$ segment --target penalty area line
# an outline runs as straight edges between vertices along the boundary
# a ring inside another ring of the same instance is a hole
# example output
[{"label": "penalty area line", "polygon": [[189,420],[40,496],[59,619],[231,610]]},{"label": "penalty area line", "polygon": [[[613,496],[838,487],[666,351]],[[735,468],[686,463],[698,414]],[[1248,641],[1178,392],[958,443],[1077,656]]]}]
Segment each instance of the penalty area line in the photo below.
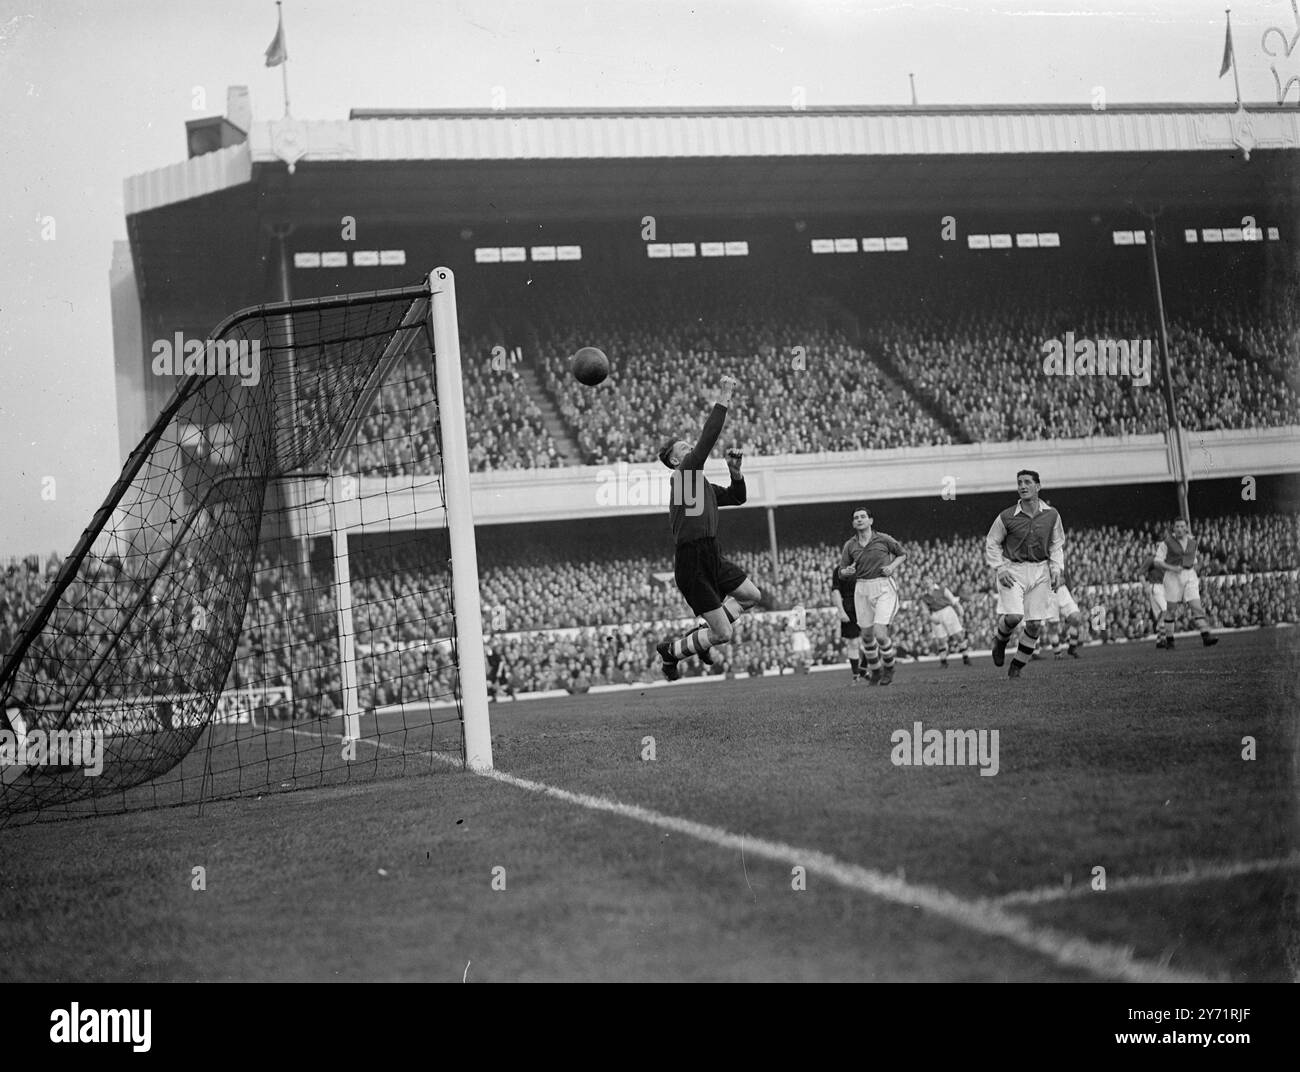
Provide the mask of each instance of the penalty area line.
[{"label": "penalty area line", "polygon": [[[1108,879],[1105,890],[1107,894],[1191,885],[1209,881],[1229,879],[1249,875],[1300,868],[1300,851],[1285,857],[1236,862],[1229,864],[1208,864],[1193,865],[1183,871]],[[1087,896],[1094,892],[1087,879],[1069,887],[1063,885],[1018,891],[989,899],[986,903],[1002,907],[1032,906]]]},{"label": "penalty area line", "polygon": [[[732,832],[717,827],[609,799],[555,787],[494,769],[472,773],[528,792],[678,833],[719,848],[729,849],[790,867],[799,866],[843,887],[897,905],[921,909],[931,915],[983,935],[1002,939],[1062,966],[1121,981],[1146,983],[1207,982],[1215,980],[1203,975],[1179,971],[1135,956],[1130,948],[1095,942],[1026,921],[992,902],[968,900],[938,888],[912,883],[876,870],[842,861],[824,852]],[[430,749],[426,754],[446,764],[466,769],[461,757]],[[377,748],[399,750],[382,742],[359,738]],[[323,736],[310,731],[296,730],[314,736]]]}]

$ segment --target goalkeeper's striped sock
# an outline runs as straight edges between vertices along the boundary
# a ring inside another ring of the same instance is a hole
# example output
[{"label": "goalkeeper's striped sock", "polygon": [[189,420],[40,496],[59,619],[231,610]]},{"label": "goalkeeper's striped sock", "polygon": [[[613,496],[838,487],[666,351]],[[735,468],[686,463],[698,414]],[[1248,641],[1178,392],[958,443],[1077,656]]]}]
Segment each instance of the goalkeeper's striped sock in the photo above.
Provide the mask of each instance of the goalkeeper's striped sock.
[{"label": "goalkeeper's striped sock", "polygon": [[713,645],[709,636],[709,630],[707,625],[697,628],[687,635],[672,642],[670,650],[674,657],[681,659],[696,655],[700,656],[701,660],[706,663],[712,663],[712,659],[708,652]]}]

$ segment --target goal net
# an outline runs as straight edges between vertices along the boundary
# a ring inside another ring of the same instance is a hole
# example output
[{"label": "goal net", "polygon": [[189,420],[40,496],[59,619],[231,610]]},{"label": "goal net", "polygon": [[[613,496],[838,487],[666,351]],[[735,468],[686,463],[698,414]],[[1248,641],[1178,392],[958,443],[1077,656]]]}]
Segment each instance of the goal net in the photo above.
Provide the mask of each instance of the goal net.
[{"label": "goal net", "polygon": [[278,791],[465,765],[482,770],[492,765],[470,494],[453,275],[438,268],[418,287],[262,306],[232,315],[206,340],[179,345],[174,364],[185,376],[17,636],[0,668],[0,824]]}]

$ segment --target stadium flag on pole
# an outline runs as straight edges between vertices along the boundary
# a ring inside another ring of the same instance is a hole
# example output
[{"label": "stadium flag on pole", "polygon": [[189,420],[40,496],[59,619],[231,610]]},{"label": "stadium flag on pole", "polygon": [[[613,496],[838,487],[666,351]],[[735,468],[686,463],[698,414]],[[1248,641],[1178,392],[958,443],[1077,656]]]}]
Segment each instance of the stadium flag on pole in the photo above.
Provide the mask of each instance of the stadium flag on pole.
[{"label": "stadium flag on pole", "polygon": [[288,60],[283,26],[281,5],[277,2],[277,31],[271,43],[265,51],[265,63],[266,67],[273,67],[284,63]]},{"label": "stadium flag on pole", "polygon": [[282,81],[284,101],[284,113],[286,120],[290,115],[289,92],[287,82],[287,62],[288,58],[283,23],[281,0],[277,0],[277,31],[265,54],[265,63],[267,67],[282,66]]},{"label": "stadium flag on pole", "polygon": [[1232,42],[1231,32],[1230,9],[1225,9],[1226,19],[1226,30],[1224,52],[1219,75],[1221,79],[1231,67],[1234,77],[1234,85],[1236,90],[1237,106],[1240,112],[1242,105],[1238,74],[1235,63],[1235,55]]}]

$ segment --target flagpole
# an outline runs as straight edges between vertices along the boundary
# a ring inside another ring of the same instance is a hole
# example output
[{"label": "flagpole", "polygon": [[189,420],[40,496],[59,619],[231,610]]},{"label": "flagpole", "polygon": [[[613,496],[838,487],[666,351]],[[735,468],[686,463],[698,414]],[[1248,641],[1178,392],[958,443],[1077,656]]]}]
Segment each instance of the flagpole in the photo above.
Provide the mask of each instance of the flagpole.
[{"label": "flagpole", "polygon": [[[1242,101],[1237,68],[1235,57],[1235,47],[1233,47],[1231,53],[1231,66],[1233,72],[1238,111],[1242,110]],[[1230,9],[1224,9],[1227,16],[1227,32],[1229,44],[1231,42]]]},{"label": "flagpole", "polygon": [[[286,50],[286,55],[282,65],[282,80],[284,104],[284,118],[290,118],[290,102],[287,78],[287,71],[288,57]],[[277,10],[278,24],[282,29],[282,5],[281,0],[277,0]],[[1234,77],[1235,75],[1235,63],[1234,65]]]}]

